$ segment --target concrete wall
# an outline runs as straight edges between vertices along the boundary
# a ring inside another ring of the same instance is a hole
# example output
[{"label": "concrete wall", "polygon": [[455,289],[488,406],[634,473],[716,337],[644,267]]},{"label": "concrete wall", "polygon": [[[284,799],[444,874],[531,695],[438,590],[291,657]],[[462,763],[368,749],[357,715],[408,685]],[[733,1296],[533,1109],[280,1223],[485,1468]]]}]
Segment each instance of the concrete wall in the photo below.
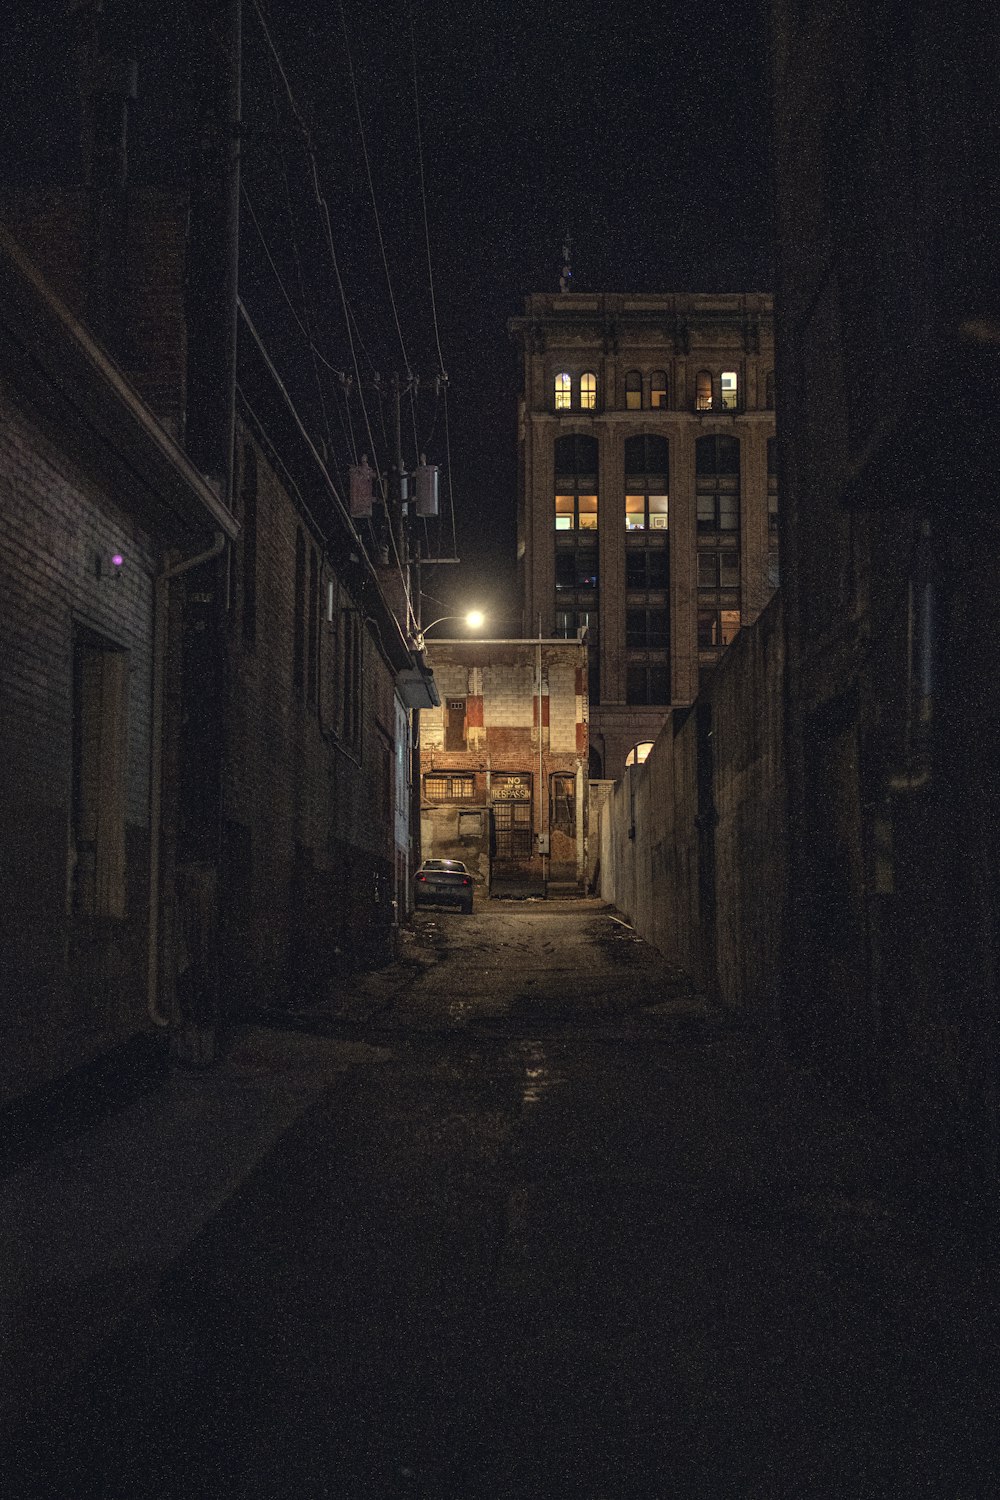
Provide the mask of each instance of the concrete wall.
[{"label": "concrete wall", "polygon": [[600,892],[631,920],[641,934],[727,1007],[745,1010],[765,1021],[773,1014],[779,974],[786,873],[785,785],[783,772],[781,690],[784,662],[780,599],[775,599],[756,625],[743,631],[726,653],[707,690],[687,714],[676,714],[658,737],[645,764],[628,768],[603,806],[600,819]]}]

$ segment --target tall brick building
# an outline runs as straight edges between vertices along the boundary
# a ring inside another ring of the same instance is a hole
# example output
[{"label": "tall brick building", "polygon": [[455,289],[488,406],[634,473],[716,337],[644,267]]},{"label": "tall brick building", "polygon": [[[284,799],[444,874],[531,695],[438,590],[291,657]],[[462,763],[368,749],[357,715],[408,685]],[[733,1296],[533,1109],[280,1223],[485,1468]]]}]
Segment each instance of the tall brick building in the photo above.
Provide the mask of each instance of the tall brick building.
[{"label": "tall brick building", "polygon": [[518,561],[524,632],[570,637],[586,626],[590,650],[590,738],[594,776],[618,777],[635,747],[654,740],[670,707],[689,704],[740,626],[755,621],[777,584],[777,485],[774,457],[774,364],[771,298],[767,295],[626,294],[529,295],[524,314],[509,325],[522,346],[523,382],[519,429]]},{"label": "tall brick building", "polygon": [[441,701],[440,709],[421,714],[420,796],[423,856],[460,858],[478,874],[485,888],[496,894],[582,890],[586,876],[588,789],[586,647],[574,640],[435,640],[427,647]]}]

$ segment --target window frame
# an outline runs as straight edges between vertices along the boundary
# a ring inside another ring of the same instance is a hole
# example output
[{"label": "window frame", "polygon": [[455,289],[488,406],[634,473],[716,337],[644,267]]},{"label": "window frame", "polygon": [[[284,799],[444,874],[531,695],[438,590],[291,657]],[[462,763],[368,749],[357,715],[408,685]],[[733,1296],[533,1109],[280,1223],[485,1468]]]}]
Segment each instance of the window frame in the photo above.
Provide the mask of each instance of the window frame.
[{"label": "window frame", "polygon": [[553,410],[558,411],[572,411],[573,382],[571,372],[563,370],[555,372],[553,379]]}]

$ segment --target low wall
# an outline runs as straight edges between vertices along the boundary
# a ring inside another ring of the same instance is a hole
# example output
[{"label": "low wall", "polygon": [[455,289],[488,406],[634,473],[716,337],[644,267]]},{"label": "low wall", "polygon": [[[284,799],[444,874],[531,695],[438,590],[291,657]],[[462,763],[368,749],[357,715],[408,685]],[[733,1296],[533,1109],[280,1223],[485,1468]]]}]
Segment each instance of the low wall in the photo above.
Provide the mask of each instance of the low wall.
[{"label": "low wall", "polygon": [[771,1016],[776,1002],[786,878],[786,834],[782,726],[783,638],[779,595],[754,625],[742,631],[722,660],[707,689],[689,710],[672,714],[644,765],[628,768],[607,799],[600,817],[600,892],[634,923],[637,931],[725,1006],[750,1010],[764,1020]]}]

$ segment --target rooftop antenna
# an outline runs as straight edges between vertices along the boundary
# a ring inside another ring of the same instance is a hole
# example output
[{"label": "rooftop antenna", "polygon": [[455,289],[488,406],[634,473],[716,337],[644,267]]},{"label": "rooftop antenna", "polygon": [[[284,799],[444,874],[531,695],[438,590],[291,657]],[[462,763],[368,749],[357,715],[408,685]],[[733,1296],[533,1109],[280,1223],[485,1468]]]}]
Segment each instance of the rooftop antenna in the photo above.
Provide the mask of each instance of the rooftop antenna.
[{"label": "rooftop antenna", "polygon": [[560,293],[566,293],[571,290],[572,278],[571,257],[572,245],[570,231],[567,229],[564,235],[562,249],[562,269],[559,281]]}]

